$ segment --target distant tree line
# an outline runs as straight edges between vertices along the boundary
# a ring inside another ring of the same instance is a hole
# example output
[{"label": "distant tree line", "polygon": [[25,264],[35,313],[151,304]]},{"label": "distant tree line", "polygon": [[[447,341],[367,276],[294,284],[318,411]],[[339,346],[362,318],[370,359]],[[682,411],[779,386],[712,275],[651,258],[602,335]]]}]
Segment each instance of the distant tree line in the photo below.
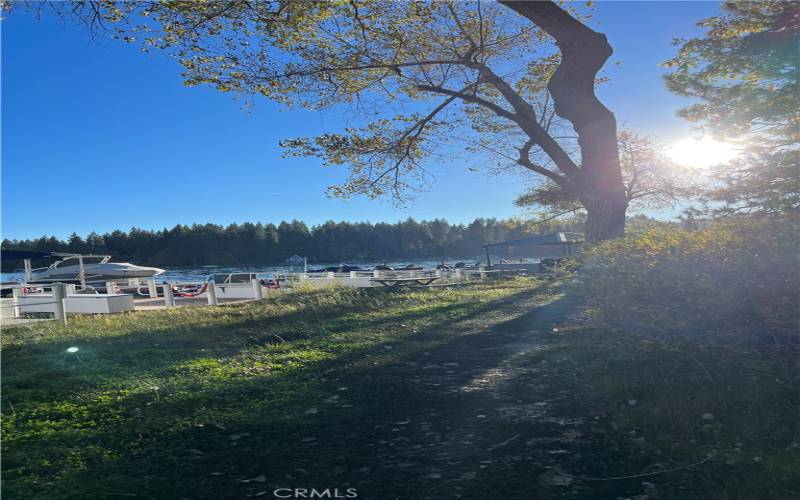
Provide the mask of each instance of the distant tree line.
[{"label": "distant tree line", "polygon": [[[84,237],[73,233],[66,242],[52,236],[26,240],[2,240],[2,248],[80,253],[109,254],[116,260],[127,260],[142,264],[161,266],[254,265],[281,263],[294,254],[319,262],[340,262],[360,260],[387,260],[425,258],[480,258],[483,244],[556,231],[582,231],[582,221],[548,221],[541,223],[519,220],[477,219],[468,224],[451,224],[444,220],[418,221],[411,218],[397,223],[329,222],[309,228],[305,223],[295,220],[278,224],[250,223],[223,225],[209,224],[177,225],[171,229],[151,230],[133,228],[127,232],[118,230],[100,235],[94,232]],[[14,262],[3,262],[4,269],[21,266]]]}]

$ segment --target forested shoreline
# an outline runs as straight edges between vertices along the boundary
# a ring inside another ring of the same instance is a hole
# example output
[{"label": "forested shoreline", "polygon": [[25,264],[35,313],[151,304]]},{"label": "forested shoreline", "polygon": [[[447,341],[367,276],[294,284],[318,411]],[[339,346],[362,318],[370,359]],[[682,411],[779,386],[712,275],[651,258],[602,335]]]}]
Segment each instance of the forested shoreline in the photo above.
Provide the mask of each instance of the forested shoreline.
[{"label": "forested shoreline", "polygon": [[[170,229],[148,230],[133,228],[128,231],[117,230],[103,234],[91,233],[83,237],[74,233],[65,241],[52,236],[23,240],[3,239],[1,248],[82,253],[111,254],[115,259],[160,266],[253,265],[281,263],[294,254],[306,257],[311,261],[326,261],[383,260],[425,258],[467,258],[482,255],[482,244],[557,231],[582,231],[582,222],[576,221],[539,223],[515,219],[479,218],[468,224],[451,224],[442,219],[419,221],[410,218],[396,223],[342,222],[330,221],[310,227],[300,221],[273,223],[244,223],[225,226],[214,224],[177,225]],[[18,262],[3,262],[4,269],[20,266]]]}]

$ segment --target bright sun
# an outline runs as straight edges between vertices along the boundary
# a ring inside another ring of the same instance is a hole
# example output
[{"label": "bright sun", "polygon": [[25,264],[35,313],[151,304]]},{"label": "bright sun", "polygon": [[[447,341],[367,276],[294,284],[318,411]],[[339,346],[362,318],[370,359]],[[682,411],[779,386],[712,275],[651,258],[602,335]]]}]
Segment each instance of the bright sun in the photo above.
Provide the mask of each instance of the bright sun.
[{"label": "bright sun", "polygon": [[667,155],[675,162],[680,165],[696,168],[705,168],[716,165],[728,163],[735,158],[739,153],[733,145],[726,143],[717,141],[710,137],[706,136],[701,138],[686,138],[675,143],[667,149]]}]

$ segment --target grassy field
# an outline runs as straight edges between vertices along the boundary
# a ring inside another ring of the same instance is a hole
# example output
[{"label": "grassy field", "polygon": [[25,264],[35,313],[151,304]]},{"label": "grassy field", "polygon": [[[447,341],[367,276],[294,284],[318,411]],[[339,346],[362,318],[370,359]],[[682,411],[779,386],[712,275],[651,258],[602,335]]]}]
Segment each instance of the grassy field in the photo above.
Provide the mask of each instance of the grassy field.
[{"label": "grassy field", "polygon": [[203,307],[73,320],[66,329],[51,322],[2,332],[3,492],[5,498],[80,499],[107,498],[274,498],[275,488],[357,489],[359,499],[532,499],[537,498],[800,499],[800,383],[797,353],[778,355],[769,346],[709,343],[694,339],[657,340],[594,330],[574,298],[559,282],[518,279],[465,287],[390,291],[340,289],[288,295],[237,307]]}]

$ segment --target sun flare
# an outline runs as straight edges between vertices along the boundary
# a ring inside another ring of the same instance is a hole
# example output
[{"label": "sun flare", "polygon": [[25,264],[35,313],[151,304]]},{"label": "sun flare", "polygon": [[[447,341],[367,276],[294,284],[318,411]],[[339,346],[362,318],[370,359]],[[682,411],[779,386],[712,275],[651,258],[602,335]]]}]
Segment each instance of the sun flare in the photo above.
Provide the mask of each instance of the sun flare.
[{"label": "sun flare", "polygon": [[676,163],[680,165],[695,168],[707,168],[716,165],[725,164],[736,158],[739,153],[736,147],[728,143],[718,141],[708,136],[700,138],[691,137],[675,142],[667,151],[667,155]]}]

